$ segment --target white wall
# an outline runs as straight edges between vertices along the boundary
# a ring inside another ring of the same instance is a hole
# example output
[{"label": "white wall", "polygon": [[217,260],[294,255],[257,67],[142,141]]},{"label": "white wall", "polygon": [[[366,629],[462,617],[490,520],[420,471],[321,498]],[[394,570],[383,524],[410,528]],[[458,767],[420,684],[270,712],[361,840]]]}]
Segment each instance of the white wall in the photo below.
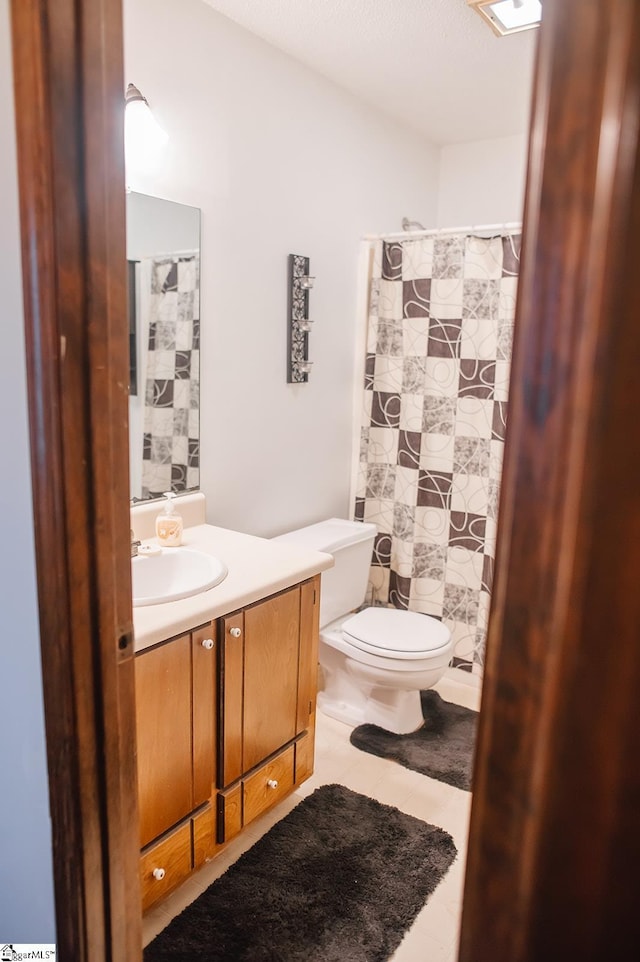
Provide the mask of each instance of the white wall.
[{"label": "white wall", "polygon": [[437,225],[441,227],[466,226],[521,221],[523,210],[528,137],[523,135],[444,146],[441,151],[439,180]]},{"label": "white wall", "polygon": [[2,512],[3,550],[0,556],[0,610],[2,614],[2,632],[0,638],[0,677],[2,681],[2,716],[0,724],[0,770],[2,781],[0,796],[0,942],[55,942],[55,932],[51,840],[43,710],[28,441],[19,232],[9,18],[9,0],[0,0],[0,130],[3,136],[0,157],[0,288],[2,295],[0,319],[3,341],[3,371],[0,380],[0,428],[5,454],[0,480],[2,500]]},{"label": "white wall", "polygon": [[[131,188],[202,208],[202,482],[210,522],[268,536],[296,525],[349,512],[350,454],[358,240],[362,233],[399,230],[402,215],[435,224],[438,150],[213,11],[200,0],[124,0],[126,81],[138,85],[170,138],[163,169],[128,180]],[[310,301],[315,326],[310,339],[310,358],[315,363],[308,385],[286,385],[287,254],[309,255],[316,282]]]}]

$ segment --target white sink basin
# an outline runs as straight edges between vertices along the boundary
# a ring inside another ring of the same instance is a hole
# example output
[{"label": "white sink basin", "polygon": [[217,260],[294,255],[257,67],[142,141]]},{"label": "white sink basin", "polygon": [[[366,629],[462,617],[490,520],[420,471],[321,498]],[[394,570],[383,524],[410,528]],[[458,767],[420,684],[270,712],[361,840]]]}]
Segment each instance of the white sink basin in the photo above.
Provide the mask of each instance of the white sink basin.
[{"label": "white sink basin", "polygon": [[133,606],[148,606],[182,599],[206,591],[221,582],[226,576],[228,572],[226,565],[215,557],[189,548],[162,548],[160,554],[132,557],[132,574]]}]

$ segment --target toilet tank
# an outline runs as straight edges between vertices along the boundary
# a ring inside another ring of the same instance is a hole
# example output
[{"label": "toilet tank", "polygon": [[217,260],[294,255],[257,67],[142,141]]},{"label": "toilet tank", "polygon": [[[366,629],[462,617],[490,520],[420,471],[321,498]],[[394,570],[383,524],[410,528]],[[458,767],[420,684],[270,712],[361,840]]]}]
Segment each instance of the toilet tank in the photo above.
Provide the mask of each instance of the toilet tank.
[{"label": "toilet tank", "polygon": [[331,554],[335,561],[334,567],[321,573],[320,624],[321,628],[364,603],[376,531],[376,525],[369,523],[333,518],[288,532],[273,539],[284,541],[306,548]]}]

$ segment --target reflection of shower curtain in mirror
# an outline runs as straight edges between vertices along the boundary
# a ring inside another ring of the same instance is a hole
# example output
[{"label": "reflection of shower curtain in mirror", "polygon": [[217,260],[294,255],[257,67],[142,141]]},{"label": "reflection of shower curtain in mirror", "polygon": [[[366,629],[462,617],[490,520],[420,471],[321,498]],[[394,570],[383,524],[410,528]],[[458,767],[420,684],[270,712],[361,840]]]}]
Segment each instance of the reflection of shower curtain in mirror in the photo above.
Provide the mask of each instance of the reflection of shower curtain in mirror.
[{"label": "reflection of shower curtain in mirror", "polygon": [[406,240],[400,243],[378,242],[373,253],[369,303],[364,401],[355,509],[355,519],[374,522],[378,529],[370,577],[375,603],[423,612],[441,618],[453,633],[454,664],[475,674],[482,673],[494,560],[498,498],[501,475],[520,243],[520,235],[481,238],[458,234]]},{"label": "reflection of shower curtain in mirror", "polygon": [[179,492],[199,487],[199,259],[197,254],[181,254],[150,258],[150,286],[148,314],[149,324],[143,438],[142,498],[157,497],[168,491]]}]

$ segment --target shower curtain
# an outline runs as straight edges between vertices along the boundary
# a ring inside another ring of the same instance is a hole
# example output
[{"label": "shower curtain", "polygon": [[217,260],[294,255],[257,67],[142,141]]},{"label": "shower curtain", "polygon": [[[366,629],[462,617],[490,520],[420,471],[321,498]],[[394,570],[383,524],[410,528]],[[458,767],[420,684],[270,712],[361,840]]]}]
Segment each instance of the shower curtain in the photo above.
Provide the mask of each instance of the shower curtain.
[{"label": "shower curtain", "polygon": [[166,491],[177,492],[199,488],[199,258],[197,254],[187,253],[150,258],[144,274],[149,277],[147,314],[149,322],[143,438],[142,498],[159,497]]},{"label": "shower curtain", "polygon": [[373,603],[414,610],[438,617],[451,629],[454,645],[454,665],[475,674],[482,674],[495,551],[496,526],[507,408],[512,335],[520,250],[520,233],[486,238],[459,234],[376,243],[372,258],[360,451],[355,496],[355,517],[378,525],[369,589]]}]

